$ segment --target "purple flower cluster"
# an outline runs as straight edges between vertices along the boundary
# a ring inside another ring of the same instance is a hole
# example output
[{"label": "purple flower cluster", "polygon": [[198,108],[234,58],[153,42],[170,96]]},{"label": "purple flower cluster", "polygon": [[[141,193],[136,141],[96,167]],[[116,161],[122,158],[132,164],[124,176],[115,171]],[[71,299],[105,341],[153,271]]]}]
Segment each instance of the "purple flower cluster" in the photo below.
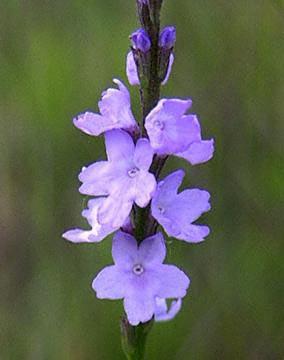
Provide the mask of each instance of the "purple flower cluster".
[{"label": "purple flower cluster", "polygon": [[[78,176],[81,183],[79,192],[90,197],[87,209],[83,210],[82,215],[91,226],[87,230],[75,228],[64,233],[62,237],[74,243],[91,242],[100,242],[113,232],[112,253],[114,265],[106,266],[93,280],[92,287],[99,299],[123,299],[124,307],[129,323],[135,326],[153,318],[157,321],[172,319],[181,308],[182,299],[186,294],[190,281],[185,273],[173,265],[164,264],[166,253],[165,239],[160,231],[138,243],[134,237],[133,207],[142,208],[149,206],[152,220],[156,221],[168,236],[191,243],[201,242],[209,233],[209,227],[194,223],[202,214],[210,210],[210,196],[207,191],[198,189],[188,189],[178,192],[185,174],[183,170],[176,170],[160,181],[151,170],[154,156],[158,159],[164,159],[170,155],[181,157],[193,165],[204,163],[212,158],[214,150],[214,139],[202,140],[200,124],[196,115],[187,113],[192,103],[190,99],[161,99],[145,118],[144,124],[146,132],[142,132],[132,113],[129,90],[121,81],[113,79],[118,88],[110,88],[102,93],[102,97],[98,104],[99,112],[85,112],[78,115],[73,121],[74,125],[86,134],[93,136],[104,135],[107,160],[94,162],[83,168]],[[151,42],[145,30],[139,29],[131,35],[132,49],[127,56],[127,77],[131,85],[138,85],[140,81],[135,54],[139,52],[146,56],[151,49]],[[163,85],[168,80],[174,60],[172,52],[176,37],[175,27],[166,27],[161,32],[159,41],[160,55],[168,58],[165,75],[160,80]]]}]

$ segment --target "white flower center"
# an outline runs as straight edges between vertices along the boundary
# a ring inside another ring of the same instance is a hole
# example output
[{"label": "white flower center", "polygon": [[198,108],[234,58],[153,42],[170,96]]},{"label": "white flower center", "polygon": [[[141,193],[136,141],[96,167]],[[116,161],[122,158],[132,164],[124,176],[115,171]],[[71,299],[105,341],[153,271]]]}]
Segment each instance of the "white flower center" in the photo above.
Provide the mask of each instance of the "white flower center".
[{"label": "white flower center", "polygon": [[134,264],[133,271],[135,275],[141,275],[144,271],[144,269],[142,265],[140,264],[136,264],[135,266]]},{"label": "white flower center", "polygon": [[155,120],[154,122],[154,126],[159,129],[162,130],[164,129],[164,123],[158,120]]},{"label": "white flower center", "polygon": [[129,170],[128,171],[128,176],[132,178],[136,176],[139,172],[140,170],[136,167],[134,167]]}]

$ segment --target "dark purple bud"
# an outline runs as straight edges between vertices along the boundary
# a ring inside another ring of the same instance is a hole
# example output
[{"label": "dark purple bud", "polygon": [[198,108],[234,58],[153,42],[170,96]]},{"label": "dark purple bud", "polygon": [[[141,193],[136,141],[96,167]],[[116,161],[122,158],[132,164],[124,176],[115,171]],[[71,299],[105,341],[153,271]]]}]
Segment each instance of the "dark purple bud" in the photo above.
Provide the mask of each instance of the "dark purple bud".
[{"label": "dark purple bud", "polygon": [[139,29],[132,33],[132,35],[130,37],[132,44],[132,45],[135,50],[139,50],[145,53],[149,50],[151,46],[151,42],[149,37],[147,33],[144,29]]},{"label": "dark purple bud", "polygon": [[165,49],[169,49],[173,48],[174,45],[176,40],[176,30],[174,26],[166,26],[162,31],[159,38],[159,45],[160,47]]}]

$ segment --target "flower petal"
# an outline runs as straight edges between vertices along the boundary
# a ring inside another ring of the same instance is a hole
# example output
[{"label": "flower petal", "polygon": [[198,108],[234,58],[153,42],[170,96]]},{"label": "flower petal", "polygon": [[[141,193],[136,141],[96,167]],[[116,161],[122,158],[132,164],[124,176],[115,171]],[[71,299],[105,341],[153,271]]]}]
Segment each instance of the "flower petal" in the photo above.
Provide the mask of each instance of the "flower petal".
[{"label": "flower petal", "polygon": [[102,299],[111,299],[113,300],[118,299],[122,299],[126,295],[125,282],[125,277],[124,273],[120,271],[115,265],[111,265],[113,266],[108,266],[101,270],[95,278],[92,283],[92,287],[96,294],[97,298]]},{"label": "flower petal", "polygon": [[214,140],[212,139],[210,140],[205,140],[194,142],[191,144],[189,146],[186,150],[180,153],[176,153],[175,155],[182,158],[186,159],[190,164],[194,165],[203,163],[208,161],[213,157],[214,149]]},{"label": "flower petal", "polygon": [[156,180],[154,175],[145,171],[141,170],[139,176],[138,174],[137,179],[135,187],[135,199],[134,197],[135,202],[138,206],[143,208],[147,206],[151,199],[155,191],[156,187]]},{"label": "flower petal", "polygon": [[104,117],[99,114],[87,111],[87,112],[80,114],[76,117],[73,120],[73,124],[79,129],[88,135],[97,136],[108,130],[112,129],[113,128],[113,124],[112,123],[109,119],[105,119]]},{"label": "flower petal", "polygon": [[172,301],[168,310],[168,307],[165,299],[159,298],[157,296],[156,300],[155,317],[155,321],[159,322],[161,321],[165,321],[172,320],[177,314],[180,310],[181,309],[182,301],[180,298]]},{"label": "flower petal", "polygon": [[[134,86],[140,84],[140,81],[138,75],[137,68],[132,51],[131,51],[127,54],[126,63],[126,72],[129,83]],[[169,62],[167,71],[165,79],[162,81],[161,85],[165,85],[167,82],[171,73],[172,68],[174,61],[174,56],[172,52],[169,59]]]},{"label": "flower petal", "polygon": [[182,182],[185,175],[185,174],[184,170],[180,169],[168,175],[165,179],[160,181],[157,186],[157,189],[154,196],[151,204],[153,213],[154,211],[155,213],[159,204],[160,203],[167,204],[172,202],[172,199],[176,197],[178,189]]},{"label": "flower petal", "polygon": [[103,224],[107,224],[115,229],[120,227],[124,225],[131,211],[132,206],[133,202],[123,198],[122,196],[114,197],[116,196],[108,196],[100,208],[98,212],[98,222],[103,225]]},{"label": "flower petal", "polygon": [[101,206],[105,199],[104,197],[98,197],[100,198],[91,199],[88,201],[87,208],[85,208],[82,212],[82,216],[86,218],[89,224],[92,226],[92,225],[97,223],[97,215],[99,207]]},{"label": "flower petal", "polygon": [[98,196],[104,195],[108,194],[112,184],[114,183],[120,171],[119,164],[111,164],[106,161],[100,161],[92,164],[87,167],[84,167],[79,175],[79,180],[83,183],[79,189],[82,194]]},{"label": "flower petal", "polygon": [[105,143],[108,160],[112,162],[121,161],[125,163],[130,163],[134,153],[135,146],[131,137],[127,132],[120,130],[113,130],[105,133]]},{"label": "flower petal", "polygon": [[182,192],[177,196],[176,200],[176,204],[177,212],[174,211],[174,208],[171,209],[173,217],[177,219],[181,217],[184,222],[192,222],[196,220],[205,212],[209,211],[211,207],[209,202],[210,198],[210,195],[208,191],[197,189],[187,189]]},{"label": "flower petal", "polygon": [[129,93],[127,89],[123,83],[117,79],[113,79],[113,82],[118,85],[118,89],[110,88],[103,92],[102,99],[99,103],[99,108],[102,115],[105,118],[113,124],[113,129],[117,128],[128,129],[136,128],[137,125],[131,110],[130,97]]},{"label": "flower petal", "polygon": [[158,291],[156,295],[162,298],[181,298],[185,296],[190,283],[190,281],[186,274],[175,266],[173,265],[167,265],[163,264],[156,267],[155,272],[155,276],[160,280],[160,286]]},{"label": "flower petal", "polygon": [[[166,232],[171,236],[173,236],[177,238],[178,239],[186,241],[190,243],[198,243],[204,241],[204,238],[208,236],[210,232],[210,230],[208,226],[199,225],[191,224],[187,224],[182,230],[179,226],[178,228],[172,230],[170,226],[169,226],[166,231],[166,226],[165,228]],[[169,234],[171,233],[172,235]]]},{"label": "flower petal", "polygon": [[149,139],[142,138],[137,141],[137,142],[134,153],[134,164],[140,169],[146,170],[147,171],[150,167],[152,162],[153,156],[153,150],[148,140]]},{"label": "flower petal", "polygon": [[91,227],[91,230],[77,229],[73,229],[66,232],[62,235],[65,239],[75,243],[90,242],[99,242],[119,228],[114,228],[108,224],[101,225],[98,221],[97,214],[98,216],[98,211],[100,207],[106,200],[105,198],[95,198],[97,199],[92,199],[88,201],[88,207],[82,211],[82,216],[86,218]]},{"label": "flower petal", "polygon": [[140,322],[144,323],[148,321],[153,317],[154,313],[155,305],[155,301],[153,297],[148,297],[142,292],[136,296],[128,297],[127,296],[124,300],[124,307],[129,323],[134,326],[138,325]]},{"label": "flower petal", "polygon": [[86,231],[78,228],[79,229],[73,229],[65,232],[65,233],[61,236],[67,240],[72,242],[75,243],[92,242],[91,240],[90,242],[89,235],[91,234],[91,230]]},{"label": "flower petal", "polygon": [[138,254],[138,246],[136,241],[134,237],[122,231],[119,231],[114,234],[112,245],[112,256],[115,264],[127,269],[132,268],[136,261]]},{"label": "flower petal", "polygon": [[171,53],[169,58],[169,62],[167,71],[166,76],[162,83],[160,84],[164,85],[166,84],[168,80],[171,73],[172,68],[174,61],[174,57],[173,53]]},{"label": "flower petal", "polygon": [[145,264],[145,266],[149,266],[157,264],[162,264],[166,256],[166,248],[163,236],[161,232],[160,232],[156,234],[143,240],[139,247],[139,253],[138,255],[141,263]]},{"label": "flower petal", "polygon": [[140,83],[139,79],[136,65],[132,51],[131,51],[127,54],[126,65],[126,72],[129,83],[134,86],[135,85],[139,85]]}]

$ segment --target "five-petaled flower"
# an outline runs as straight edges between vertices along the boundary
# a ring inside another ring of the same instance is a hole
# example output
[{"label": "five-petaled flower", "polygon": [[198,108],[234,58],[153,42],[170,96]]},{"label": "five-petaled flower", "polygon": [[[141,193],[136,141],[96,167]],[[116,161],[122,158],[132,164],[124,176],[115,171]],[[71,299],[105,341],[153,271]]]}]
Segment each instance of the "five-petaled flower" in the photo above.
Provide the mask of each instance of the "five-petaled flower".
[{"label": "five-petaled flower", "polygon": [[108,224],[115,228],[122,226],[129,215],[134,202],[140,207],[146,207],[151,199],[156,187],[156,180],[153,174],[148,171],[152,162],[153,151],[148,140],[144,138],[140,138],[135,145],[132,138],[128,133],[121,130],[113,130],[105,133],[105,142],[108,161],[100,161],[92,164],[84,168],[78,176],[82,184],[79,190],[82,194],[94,196],[108,196],[98,210],[98,220],[100,224]]},{"label": "five-petaled flower", "polygon": [[182,240],[195,243],[202,241],[208,235],[210,230],[207,226],[204,226],[193,224],[201,215],[203,213],[210,210],[210,202],[209,204],[210,195],[207,191],[198,189],[187,189],[178,194],[178,189],[183,179],[185,174],[183,170],[178,170],[168,176],[158,184],[156,192],[152,200],[151,205],[152,215],[164,229],[168,235],[176,238]]},{"label": "five-petaled flower", "polygon": [[[162,234],[158,233],[153,236],[147,238],[138,246],[134,237],[121,231],[116,233],[113,239],[112,253],[114,265],[105,267],[96,277],[93,282],[92,286],[95,291],[98,298],[103,299],[124,299],[124,308],[130,324],[137,325],[141,322],[147,322],[156,314],[158,320],[162,320],[166,313],[164,300],[168,298],[183,298],[186,294],[190,281],[183,271],[172,265],[163,264],[166,254],[166,248]],[[175,314],[178,309],[174,309]]]}]

